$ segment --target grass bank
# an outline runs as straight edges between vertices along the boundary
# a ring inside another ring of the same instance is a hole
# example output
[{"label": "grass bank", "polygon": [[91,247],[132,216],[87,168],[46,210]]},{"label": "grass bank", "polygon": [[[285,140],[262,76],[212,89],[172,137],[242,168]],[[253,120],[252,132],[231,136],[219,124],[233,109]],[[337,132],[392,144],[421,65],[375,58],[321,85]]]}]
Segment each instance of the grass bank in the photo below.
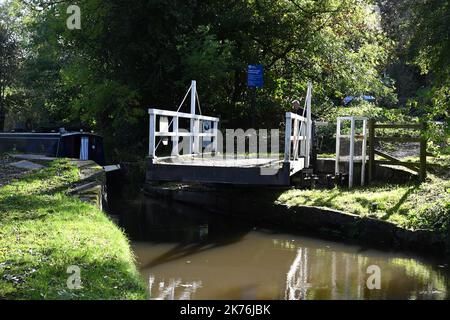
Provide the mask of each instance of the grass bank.
[{"label": "grass bank", "polygon": [[[126,237],[120,229],[101,211],[94,206],[83,202],[77,198],[66,195],[68,188],[79,180],[78,169],[66,160],[58,160],[51,163],[48,168],[24,176],[20,179],[0,188],[0,299],[146,299],[146,291],[135,266],[133,255]],[[70,266],[80,267],[81,289],[71,290],[66,286],[70,274],[66,272]]]},{"label": "grass bank", "polygon": [[345,188],[337,188],[329,190],[290,190],[283,193],[278,197],[277,202],[291,206],[299,206],[303,205],[330,208],[362,216],[367,216],[395,223],[401,227],[413,230],[424,229],[442,233],[449,239],[450,235],[450,156],[441,156],[432,161],[429,172],[427,182],[422,184],[396,185],[382,184],[349,190]]}]

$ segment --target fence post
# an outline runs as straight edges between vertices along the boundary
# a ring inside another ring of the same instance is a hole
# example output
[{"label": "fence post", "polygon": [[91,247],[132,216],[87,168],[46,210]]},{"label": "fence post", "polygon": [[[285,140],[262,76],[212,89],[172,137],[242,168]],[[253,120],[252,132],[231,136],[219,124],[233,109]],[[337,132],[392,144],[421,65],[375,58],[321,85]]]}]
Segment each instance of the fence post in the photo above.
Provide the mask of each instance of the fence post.
[{"label": "fence post", "polygon": [[193,134],[195,127],[195,121],[194,117],[196,113],[196,93],[197,95],[196,81],[192,79],[191,88],[191,106],[190,111],[191,115],[190,122],[190,130],[191,136],[190,134],[189,139],[188,153],[191,154],[196,151],[194,149],[193,151],[194,138]]},{"label": "fence post", "polygon": [[172,138],[173,144],[172,156],[178,156],[179,154],[179,119],[178,117],[174,117],[173,120],[173,127],[174,137]]},{"label": "fence post", "polygon": [[193,137],[193,153],[195,154],[199,154],[201,153],[200,136],[199,138],[200,130],[200,121],[199,119],[195,119],[194,122],[193,133],[192,131]]},{"label": "fence post", "polygon": [[214,136],[213,141],[213,151],[215,154],[218,153],[218,123],[217,121],[213,121],[213,132]]},{"label": "fence post", "polygon": [[292,134],[294,138],[293,143],[293,148],[292,155],[294,160],[298,160],[299,154],[301,154],[301,146],[302,142],[298,139],[302,134],[302,130],[301,123],[298,119],[294,119],[293,122],[293,132]]},{"label": "fence post", "polygon": [[313,120],[312,125],[312,148],[311,159],[312,167],[314,170],[314,172],[316,172],[317,166],[317,156],[318,148],[316,136],[317,128],[316,129],[316,124]]},{"label": "fence post", "polygon": [[311,158],[310,160],[311,154],[311,149],[312,145],[311,141],[312,137],[312,115],[311,111],[312,105],[312,82],[308,82],[308,91],[306,104],[307,110],[306,134],[305,135],[307,140],[305,146],[306,150],[305,155],[305,167],[310,168]]},{"label": "fence post", "polygon": [[285,134],[285,151],[284,160],[285,162],[289,162],[290,161],[291,153],[291,146],[292,126],[292,120],[291,113],[286,113],[286,117]]},{"label": "fence post", "polygon": [[365,185],[366,175],[366,171],[367,151],[367,120],[363,120],[363,136],[362,151],[362,155],[361,174],[361,186],[363,186]]},{"label": "fence post", "polygon": [[339,164],[340,158],[340,142],[341,136],[340,138],[341,132],[341,120],[339,117],[337,121],[336,141],[336,158],[335,169],[335,173],[337,176],[340,172],[340,168]]},{"label": "fence post", "polygon": [[421,125],[421,131],[420,152],[420,181],[423,182],[426,180],[427,174],[426,170],[427,162],[427,141],[426,134],[427,126],[426,122],[422,122]]},{"label": "fence post", "polygon": [[349,169],[349,189],[353,188],[354,182],[354,166],[355,146],[355,119],[353,116],[351,119],[351,126],[350,145],[350,150]]},{"label": "fence post", "polygon": [[369,185],[373,182],[375,174],[375,126],[376,124],[375,119],[371,118],[373,119],[369,119],[369,169]]}]

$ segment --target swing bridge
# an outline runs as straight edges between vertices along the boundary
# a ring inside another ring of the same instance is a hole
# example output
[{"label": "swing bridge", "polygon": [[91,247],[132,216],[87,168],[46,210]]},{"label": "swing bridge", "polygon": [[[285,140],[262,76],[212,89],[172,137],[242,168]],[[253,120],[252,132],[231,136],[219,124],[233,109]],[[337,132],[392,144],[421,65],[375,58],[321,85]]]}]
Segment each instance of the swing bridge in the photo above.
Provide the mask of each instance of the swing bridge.
[{"label": "swing bridge", "polygon": [[[255,129],[241,135],[236,130],[231,138],[234,146],[235,137],[238,141],[238,150],[228,150],[229,146],[227,137],[227,152],[222,151],[224,139],[219,129],[220,119],[216,117],[206,116],[196,113],[197,107],[201,111],[198,101],[196,82],[193,81],[177,111],[170,111],[158,109],[149,109],[149,158],[146,179],[146,183],[165,182],[180,182],[243,185],[290,186],[292,176],[311,166],[312,132],[311,105],[312,85],[308,87],[303,116],[290,112],[286,113],[284,137],[284,156],[280,154],[278,145],[279,141],[279,134],[270,134],[271,153],[267,154],[267,148],[262,141],[268,137],[263,134],[257,135]],[[170,144],[171,148],[171,156],[157,157],[158,147]],[[191,112],[187,114],[179,111],[190,93],[191,99]],[[249,141],[249,149],[256,152],[245,153],[245,141]],[[181,123],[188,123],[188,128],[182,128]],[[239,141],[244,144],[244,148],[239,148]]]},{"label": "swing bridge", "polygon": [[[309,82],[302,116],[291,112],[286,113],[284,132],[280,134],[279,129],[271,130],[270,139],[270,153],[268,153],[267,142],[269,136],[266,130],[260,130],[259,134],[254,130],[236,130],[229,136],[229,130],[220,130],[220,118],[202,115],[197,93],[196,82],[193,81],[177,111],[172,111],[149,108],[149,157],[146,176],[146,182],[150,184],[161,182],[176,182],[260,186],[290,186],[296,176],[311,182],[311,188],[315,185],[314,179],[319,179],[315,172],[316,163],[313,159],[313,126],[319,123],[313,123],[311,111],[312,85]],[[423,134],[426,124],[376,124],[372,118],[349,116],[337,118],[335,171],[327,174],[327,180],[344,181],[347,176],[349,189],[354,187],[359,177],[361,186],[371,182],[375,179],[376,165],[399,165],[417,171],[421,181],[425,181],[426,173],[427,142]],[[406,128],[422,131],[421,137],[403,137],[402,141],[420,142],[420,163],[407,163],[375,149],[378,141],[398,141],[398,137],[380,137],[375,135],[375,128]],[[169,146],[171,155],[159,156],[158,152],[160,145]],[[190,93],[190,113],[179,112]],[[347,142],[349,147],[348,157],[342,154],[341,149]],[[284,152],[280,152],[280,136],[284,136]],[[226,131],[226,151],[223,150],[224,140],[222,131]],[[384,157],[385,161],[375,160],[375,154]],[[357,176],[355,163],[362,163]],[[248,141],[249,150],[246,154],[246,141]],[[347,168],[342,171],[342,165],[347,163]],[[237,137],[237,149],[234,145]],[[198,104],[199,115],[196,113]]]}]

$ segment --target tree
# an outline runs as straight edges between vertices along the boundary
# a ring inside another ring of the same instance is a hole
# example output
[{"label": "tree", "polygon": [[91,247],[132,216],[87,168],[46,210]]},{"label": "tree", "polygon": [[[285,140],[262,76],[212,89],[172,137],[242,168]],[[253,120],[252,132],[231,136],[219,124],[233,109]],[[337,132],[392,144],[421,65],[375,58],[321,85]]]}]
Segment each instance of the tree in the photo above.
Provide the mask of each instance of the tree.
[{"label": "tree", "polygon": [[90,0],[73,1],[81,7],[82,30],[67,30],[66,23],[68,2],[30,0],[21,2],[28,10],[27,22],[24,26],[30,34],[23,87],[34,90],[34,105],[40,105],[49,112],[50,117],[63,123],[77,123],[105,134],[108,150],[126,151],[125,155],[144,154],[147,126],[146,109],[151,106],[175,109],[192,79],[199,80],[199,93],[204,113],[219,115],[231,127],[245,127],[249,125],[250,97],[246,82],[246,68],[249,63],[262,63],[265,67],[265,87],[257,93],[258,125],[267,128],[279,127],[291,99],[303,97],[308,79],[315,83],[315,113],[326,112],[326,108],[337,106],[346,94],[373,94],[379,97],[392,97],[392,90],[381,74],[385,67],[388,51],[385,34],[373,22],[375,18],[368,1],[354,0],[263,0],[259,1],[135,0],[131,2]]},{"label": "tree", "polygon": [[450,0],[422,0],[416,2],[413,7],[413,14],[409,25],[414,31],[409,44],[409,53],[411,54],[412,60],[430,80],[430,90],[423,96],[427,99],[421,101],[429,104],[428,113],[435,118],[445,119],[447,123],[447,130],[449,130],[450,122],[450,33]]},{"label": "tree", "polygon": [[[6,17],[0,13],[0,131],[4,131],[5,119],[8,106],[8,101],[11,94],[11,87],[15,80],[16,73],[17,75],[19,54],[18,45],[13,33],[7,26],[8,22]],[[2,9],[1,4],[0,9]]]}]

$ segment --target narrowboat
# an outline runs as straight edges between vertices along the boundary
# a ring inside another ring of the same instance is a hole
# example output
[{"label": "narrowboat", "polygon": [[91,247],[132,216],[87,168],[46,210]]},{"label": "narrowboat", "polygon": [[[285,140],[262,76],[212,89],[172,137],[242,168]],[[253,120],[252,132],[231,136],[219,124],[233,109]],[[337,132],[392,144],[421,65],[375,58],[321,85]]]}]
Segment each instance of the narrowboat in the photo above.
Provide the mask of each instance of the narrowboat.
[{"label": "narrowboat", "polygon": [[105,156],[103,142],[103,137],[93,133],[78,131],[67,131],[61,128],[58,133],[37,133],[33,132],[27,133],[18,133],[14,132],[8,133],[0,133],[0,154],[9,152],[29,154],[37,154],[50,157],[63,158],[71,158],[83,160],[92,160],[101,166],[105,166]]}]

